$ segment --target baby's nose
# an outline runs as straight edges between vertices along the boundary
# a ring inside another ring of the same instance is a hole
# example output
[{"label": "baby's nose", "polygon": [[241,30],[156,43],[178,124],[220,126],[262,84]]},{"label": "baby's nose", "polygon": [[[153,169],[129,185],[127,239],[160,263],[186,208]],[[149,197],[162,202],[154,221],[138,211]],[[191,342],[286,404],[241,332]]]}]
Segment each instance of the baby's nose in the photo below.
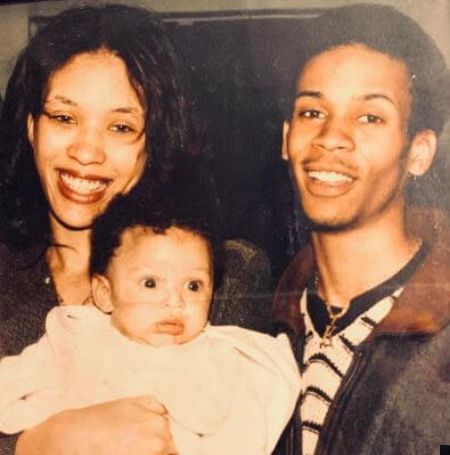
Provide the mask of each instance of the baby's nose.
[{"label": "baby's nose", "polygon": [[184,306],[184,300],[182,294],[182,293],[177,290],[171,289],[168,293],[167,297],[165,301],[164,306],[172,308],[180,308]]}]

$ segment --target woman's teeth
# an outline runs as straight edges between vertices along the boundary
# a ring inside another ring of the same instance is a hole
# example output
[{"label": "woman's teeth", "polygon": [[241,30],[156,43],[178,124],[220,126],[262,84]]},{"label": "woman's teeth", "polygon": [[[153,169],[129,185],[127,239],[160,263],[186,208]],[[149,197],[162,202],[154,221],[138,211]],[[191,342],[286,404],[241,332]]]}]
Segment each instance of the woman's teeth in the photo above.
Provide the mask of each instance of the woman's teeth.
[{"label": "woman's teeth", "polygon": [[80,194],[90,194],[96,192],[102,191],[106,188],[106,184],[103,180],[98,180],[75,177],[66,173],[60,173],[60,176],[65,185],[71,190]]},{"label": "woman's teeth", "polygon": [[322,182],[329,183],[338,183],[351,182],[352,178],[343,174],[337,172],[327,171],[308,171],[308,176]]}]

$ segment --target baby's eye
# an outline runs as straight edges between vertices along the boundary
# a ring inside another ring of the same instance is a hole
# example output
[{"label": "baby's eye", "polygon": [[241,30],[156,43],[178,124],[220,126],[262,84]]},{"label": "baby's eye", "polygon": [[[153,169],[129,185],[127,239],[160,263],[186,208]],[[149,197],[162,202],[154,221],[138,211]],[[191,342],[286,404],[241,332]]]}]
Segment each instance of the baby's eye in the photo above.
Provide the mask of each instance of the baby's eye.
[{"label": "baby's eye", "polygon": [[187,286],[189,290],[193,292],[197,292],[199,291],[201,287],[201,283],[200,281],[192,280],[190,282],[189,280],[188,286]]},{"label": "baby's eye", "polygon": [[373,123],[380,123],[383,121],[382,118],[376,115],[372,114],[366,114],[359,117],[359,121],[362,123],[372,124]]},{"label": "baby's eye", "polygon": [[156,286],[156,282],[154,278],[147,278],[149,279],[145,279],[143,282],[144,287],[149,288],[155,288]]},{"label": "baby's eye", "polygon": [[302,110],[299,115],[300,115],[300,117],[311,119],[321,119],[325,118],[325,113],[315,109],[310,109],[306,110]]}]

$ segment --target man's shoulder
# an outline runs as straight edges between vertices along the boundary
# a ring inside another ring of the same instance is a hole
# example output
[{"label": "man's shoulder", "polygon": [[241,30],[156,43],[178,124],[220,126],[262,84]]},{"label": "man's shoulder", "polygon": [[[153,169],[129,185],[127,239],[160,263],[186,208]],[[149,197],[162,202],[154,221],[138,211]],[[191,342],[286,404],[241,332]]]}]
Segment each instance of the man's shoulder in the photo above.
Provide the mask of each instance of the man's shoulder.
[{"label": "man's shoulder", "polygon": [[314,253],[311,245],[307,244],[293,257],[284,271],[279,280],[277,288],[279,292],[293,291],[294,289],[298,289],[302,290],[305,286],[311,274],[315,264]]},{"label": "man's shoulder", "polygon": [[446,212],[438,208],[419,206],[410,206],[406,212],[406,222],[408,230],[415,236],[424,240],[432,246],[450,250],[450,215]]},{"label": "man's shoulder", "polygon": [[273,327],[273,332],[278,333],[283,332],[288,333],[291,337],[300,333],[303,328],[303,321],[299,309],[299,301],[314,268],[315,264],[314,253],[312,247],[308,244],[297,253],[287,267],[279,280],[272,305]]}]

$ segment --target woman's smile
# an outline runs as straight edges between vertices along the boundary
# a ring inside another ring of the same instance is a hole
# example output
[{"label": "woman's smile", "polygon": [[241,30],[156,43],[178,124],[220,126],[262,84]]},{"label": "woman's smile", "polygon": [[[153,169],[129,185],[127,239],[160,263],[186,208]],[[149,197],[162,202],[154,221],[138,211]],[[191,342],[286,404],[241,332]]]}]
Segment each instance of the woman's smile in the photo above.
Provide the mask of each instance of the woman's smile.
[{"label": "woman's smile", "polygon": [[28,131],[42,185],[48,201],[53,220],[67,228],[80,229],[89,228],[94,218],[103,211],[114,196],[128,192],[141,177],[146,161],[144,125],[145,121],[145,109],[129,79],[125,65],[120,58],[104,50],[78,55],[54,74],[50,80],[48,93],[44,103],[44,113],[35,118],[29,117]]},{"label": "woman's smile", "polygon": [[59,188],[63,196],[75,202],[84,203],[91,203],[99,201],[103,197],[107,187],[111,180],[95,176],[96,175],[82,176],[73,171],[63,170],[58,171],[59,176],[58,185],[59,183]]}]

